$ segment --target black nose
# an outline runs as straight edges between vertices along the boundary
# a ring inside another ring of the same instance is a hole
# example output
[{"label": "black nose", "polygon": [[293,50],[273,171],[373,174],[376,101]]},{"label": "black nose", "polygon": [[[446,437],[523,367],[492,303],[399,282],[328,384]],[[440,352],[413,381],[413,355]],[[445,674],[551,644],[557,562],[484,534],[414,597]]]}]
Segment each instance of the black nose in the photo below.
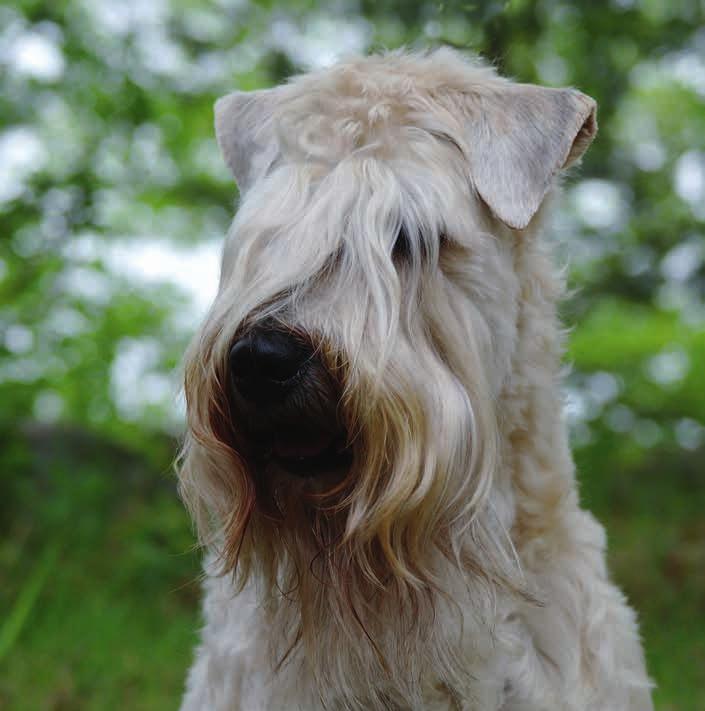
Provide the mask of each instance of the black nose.
[{"label": "black nose", "polygon": [[288,392],[294,384],[293,380],[311,354],[310,349],[300,340],[285,332],[274,330],[254,329],[235,342],[230,351],[230,366],[233,385],[242,396],[251,401],[261,402],[279,398]]}]

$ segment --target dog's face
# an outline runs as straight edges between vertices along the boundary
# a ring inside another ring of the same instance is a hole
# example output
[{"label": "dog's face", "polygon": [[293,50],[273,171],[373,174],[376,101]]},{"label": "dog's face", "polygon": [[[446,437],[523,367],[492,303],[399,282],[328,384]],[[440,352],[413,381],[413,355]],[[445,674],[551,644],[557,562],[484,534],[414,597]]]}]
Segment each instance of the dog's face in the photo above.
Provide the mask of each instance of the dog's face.
[{"label": "dog's face", "polygon": [[[448,52],[424,57],[395,55],[350,62],[269,91],[229,95],[216,104],[216,135],[241,191],[241,204],[225,245],[219,294],[187,357],[186,379],[189,431],[181,473],[182,490],[203,527],[214,525],[225,568],[262,569],[276,585],[294,571],[300,586],[302,571],[345,582],[344,598],[356,586],[386,587],[392,580],[413,586],[434,585],[433,554],[467,562],[474,554],[454,547],[486,503],[497,462],[497,400],[511,373],[520,288],[512,247],[539,208],[555,174],[580,156],[595,133],[594,102],[577,92],[513,84]],[[493,533],[477,534],[477,554],[492,558]]]}]

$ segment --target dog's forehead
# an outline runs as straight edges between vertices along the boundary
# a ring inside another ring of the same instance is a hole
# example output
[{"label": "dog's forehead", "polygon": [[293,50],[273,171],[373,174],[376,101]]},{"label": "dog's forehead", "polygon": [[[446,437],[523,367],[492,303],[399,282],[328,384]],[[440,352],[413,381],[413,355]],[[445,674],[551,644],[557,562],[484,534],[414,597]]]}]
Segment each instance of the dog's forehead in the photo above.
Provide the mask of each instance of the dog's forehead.
[{"label": "dog's forehead", "polygon": [[298,77],[281,91],[279,104],[274,113],[275,122],[285,125],[284,137],[296,135],[301,131],[310,131],[312,123],[322,130],[326,125],[340,137],[347,136],[355,139],[356,148],[366,139],[373,140],[386,131],[395,130],[395,141],[404,141],[404,135],[398,131],[407,127],[430,131],[434,135],[448,135],[457,123],[457,116],[453,116],[451,97],[461,92],[468,96],[477,95],[478,99],[483,93],[508,83],[506,79],[497,76],[494,70],[479,61],[461,61],[455,54],[439,51],[427,56],[392,53],[384,56],[358,57],[323,70]]},{"label": "dog's forehead", "polygon": [[415,106],[422,100],[424,109],[428,110],[431,103],[445,92],[454,91],[481,91],[485,88],[506,84],[508,80],[498,76],[493,69],[478,58],[462,58],[458,55],[441,49],[429,54],[416,54],[392,53],[353,58],[328,68],[297,77],[289,84],[292,94],[315,95],[332,94],[342,100],[351,99],[361,107],[385,101],[402,111]]},{"label": "dog's forehead", "polygon": [[525,229],[537,211],[559,172],[579,160],[596,133],[595,101],[573,89],[551,89],[516,83],[498,76],[492,67],[450,51],[440,50],[425,54],[392,53],[348,60],[329,68],[298,77],[281,87],[249,93],[234,92],[216,103],[216,134],[225,158],[242,193],[270,173],[275,165],[305,163],[323,172],[353,156],[373,155],[387,159],[417,159],[429,166],[447,160],[450,173],[459,178],[448,149],[463,157],[462,174],[497,218],[512,229]]}]

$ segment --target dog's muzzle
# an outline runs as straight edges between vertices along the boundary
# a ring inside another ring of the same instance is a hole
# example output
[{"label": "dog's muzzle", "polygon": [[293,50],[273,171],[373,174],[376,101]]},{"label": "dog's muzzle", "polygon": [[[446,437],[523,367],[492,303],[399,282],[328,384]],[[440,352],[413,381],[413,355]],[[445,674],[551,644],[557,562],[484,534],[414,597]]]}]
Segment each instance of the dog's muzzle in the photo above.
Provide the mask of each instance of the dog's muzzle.
[{"label": "dog's muzzle", "polygon": [[258,471],[265,475],[274,469],[301,476],[311,476],[340,471],[350,465],[350,454],[346,444],[345,428],[339,421],[338,410],[339,388],[319,358],[310,342],[297,334],[262,324],[241,335],[232,345],[229,358],[232,412],[242,445]]}]

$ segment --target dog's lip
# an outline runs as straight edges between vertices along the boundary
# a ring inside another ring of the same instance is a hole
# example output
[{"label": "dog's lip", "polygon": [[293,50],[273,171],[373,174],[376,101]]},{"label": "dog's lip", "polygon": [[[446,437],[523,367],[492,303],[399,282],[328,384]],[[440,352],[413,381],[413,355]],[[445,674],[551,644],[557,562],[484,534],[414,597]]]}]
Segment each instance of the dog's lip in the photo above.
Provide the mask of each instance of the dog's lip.
[{"label": "dog's lip", "polygon": [[334,436],[329,434],[321,434],[313,436],[309,439],[276,439],[272,447],[272,453],[275,457],[283,459],[298,459],[314,457],[329,449],[333,443]]},{"label": "dog's lip", "polygon": [[320,433],[303,437],[292,438],[282,437],[275,439],[269,451],[269,458],[275,462],[279,468],[295,476],[306,477],[338,470],[350,465],[351,455],[344,436],[338,433]]}]

